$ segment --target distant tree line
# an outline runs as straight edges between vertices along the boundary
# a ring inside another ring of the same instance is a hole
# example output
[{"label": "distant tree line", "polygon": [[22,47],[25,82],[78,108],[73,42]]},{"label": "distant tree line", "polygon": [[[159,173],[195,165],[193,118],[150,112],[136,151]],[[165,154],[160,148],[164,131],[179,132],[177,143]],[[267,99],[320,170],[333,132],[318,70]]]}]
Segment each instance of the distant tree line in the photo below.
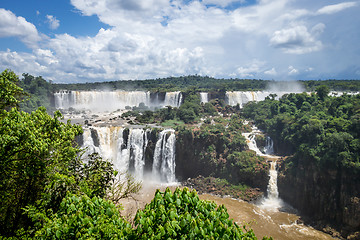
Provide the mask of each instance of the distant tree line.
[{"label": "distant tree line", "polygon": [[[21,109],[27,112],[35,111],[39,106],[44,106],[50,114],[54,111],[54,100],[53,93],[60,90],[76,90],[80,91],[99,90],[116,90],[118,89],[131,91],[134,90],[139,90],[155,92],[167,92],[172,91],[191,92],[211,92],[220,98],[224,97],[226,91],[259,91],[267,89],[271,85],[275,84],[280,87],[295,82],[291,81],[278,82],[273,80],[243,79],[217,79],[213,77],[194,75],[143,80],[125,80],[89,83],[56,84],[51,81],[47,81],[41,76],[35,77],[25,72],[20,79],[19,85],[27,94],[28,101],[20,103]],[[307,80],[305,81],[298,81],[305,91],[314,91],[318,86],[323,85],[327,86],[330,90],[339,91],[360,91],[360,80]]]}]

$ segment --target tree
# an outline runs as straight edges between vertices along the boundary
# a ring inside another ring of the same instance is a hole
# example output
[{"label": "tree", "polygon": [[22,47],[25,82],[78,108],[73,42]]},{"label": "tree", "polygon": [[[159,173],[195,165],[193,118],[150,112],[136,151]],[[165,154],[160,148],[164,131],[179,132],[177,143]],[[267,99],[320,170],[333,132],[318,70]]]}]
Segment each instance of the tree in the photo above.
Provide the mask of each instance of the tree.
[{"label": "tree", "polygon": [[69,123],[65,124],[60,121],[61,116],[60,112],[56,112],[53,118],[48,115],[45,108],[41,108],[30,114],[18,111],[17,106],[25,92],[17,86],[18,80],[17,76],[11,71],[5,70],[0,76],[1,113],[0,116],[0,203],[0,234],[12,235],[18,227],[29,225],[29,220],[23,214],[23,209],[26,205],[33,204],[44,204],[48,204],[47,200],[53,198],[46,198],[47,193],[52,192],[54,193],[59,192],[49,190],[54,186],[53,181],[63,182],[55,186],[67,186],[75,180],[70,176],[68,166],[71,161],[77,157],[79,150],[74,144],[74,137],[82,132],[81,126],[72,125]]},{"label": "tree", "polygon": [[[61,123],[59,119],[62,115],[56,111],[54,118],[47,114],[45,108],[40,108],[36,111],[30,114],[23,112],[19,112],[15,107],[8,112],[4,112],[0,120],[0,203],[0,234],[10,233],[28,221],[23,215],[22,209],[27,205],[37,203],[38,200],[42,199],[45,205],[44,195],[50,191],[55,194],[61,192],[60,189],[67,186],[74,181],[73,177],[69,176],[68,164],[75,158],[79,152],[78,148],[74,146],[74,137],[82,132],[81,127],[69,124]],[[61,183],[53,185],[53,181]],[[55,185],[59,189],[54,189]]]},{"label": "tree", "polygon": [[144,210],[139,210],[135,217],[135,225],[134,238],[137,239],[257,239],[252,229],[248,230],[244,227],[242,228],[235,223],[230,219],[226,209],[223,205],[219,206],[212,202],[200,200],[195,190],[190,192],[187,188],[181,189],[177,188],[173,194],[168,187],[164,192],[157,191],[154,198],[151,203],[146,205]]},{"label": "tree", "polygon": [[327,97],[330,92],[329,87],[325,85],[322,85],[316,88],[316,90],[317,94],[321,100],[323,100]]},{"label": "tree", "polygon": [[25,95],[25,93],[22,88],[18,87],[19,82],[19,78],[18,77],[15,73],[10,70],[4,70],[0,75],[0,110],[8,110],[12,107],[17,107],[20,102],[20,98]]},{"label": "tree", "polygon": [[77,196],[73,194],[69,194],[62,201],[60,205],[60,209],[55,213],[48,212],[39,214],[37,210],[30,207],[26,209],[27,214],[36,222],[38,227],[34,234],[34,239],[127,239],[132,230],[131,226],[120,214],[119,209],[113,202],[97,197],[90,198],[86,195]]},{"label": "tree", "polygon": [[[42,228],[62,224],[78,224],[73,222],[77,218],[77,214],[67,216],[63,213],[69,214],[69,209],[74,211],[75,203],[64,206],[63,201],[74,201],[82,204],[80,208],[92,211],[90,197],[94,204],[100,202],[105,203],[102,199],[115,181],[117,173],[110,162],[104,161],[96,154],[90,155],[88,160],[84,164],[81,158],[83,152],[74,141],[75,137],[83,132],[81,126],[61,122],[61,112],[55,112],[53,117],[47,114],[45,108],[41,107],[29,114],[18,110],[17,105],[23,90],[16,85],[17,77],[12,72],[4,71],[1,76],[1,82],[2,86],[0,94],[5,101],[1,101],[0,129],[0,236],[13,236],[17,234],[24,238],[22,229],[30,229],[25,235]],[[111,193],[111,198],[127,195],[139,189],[139,184],[128,178],[125,183],[117,183]],[[113,207],[107,204],[104,210],[114,212]],[[59,232],[55,230],[54,234],[46,232],[52,236],[58,237]],[[70,197],[72,199],[64,199],[67,194],[78,194]],[[99,216],[103,214],[103,210],[99,211]],[[123,224],[117,216],[118,223]],[[73,231],[68,229],[70,236]],[[88,222],[86,216],[83,221]],[[124,193],[118,192],[122,190],[126,191]],[[26,214],[23,209],[27,209]]]}]

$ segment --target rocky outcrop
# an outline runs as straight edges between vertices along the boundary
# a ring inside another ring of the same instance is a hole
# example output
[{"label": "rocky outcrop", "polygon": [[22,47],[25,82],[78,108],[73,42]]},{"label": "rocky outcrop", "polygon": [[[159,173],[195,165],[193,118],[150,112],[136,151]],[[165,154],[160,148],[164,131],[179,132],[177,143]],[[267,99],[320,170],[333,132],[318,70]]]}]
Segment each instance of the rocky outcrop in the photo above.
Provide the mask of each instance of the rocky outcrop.
[{"label": "rocky outcrop", "polygon": [[258,188],[247,188],[240,185],[233,185],[222,179],[211,177],[204,177],[200,175],[195,178],[190,178],[182,182],[182,185],[190,188],[194,188],[200,194],[210,194],[220,196],[229,196],[233,198],[240,199],[245,201],[250,202],[257,200],[264,196],[264,193]]},{"label": "rocky outcrop", "polygon": [[[251,151],[247,151],[245,146],[238,145],[236,150],[231,144],[225,142],[222,134],[207,135],[206,137],[199,131],[187,129],[177,133],[176,152],[176,173],[178,180],[185,180],[189,178],[194,178],[200,175],[207,177],[210,176],[226,179],[233,184],[245,184],[251,187],[261,189],[261,191],[266,192],[267,185],[269,177],[268,172],[269,165],[261,158],[257,157],[255,153]],[[237,152],[243,152],[244,159],[231,159],[230,154]]]},{"label": "rocky outcrop", "polygon": [[321,168],[313,164],[298,162],[297,166],[286,167],[284,163],[280,168],[280,173],[278,179],[278,184],[280,197],[297,209],[304,215],[313,221],[319,226],[325,226],[328,224],[341,232],[342,236],[347,236],[351,233],[360,231],[360,181],[359,174],[350,169],[343,167],[336,169],[331,169]]}]

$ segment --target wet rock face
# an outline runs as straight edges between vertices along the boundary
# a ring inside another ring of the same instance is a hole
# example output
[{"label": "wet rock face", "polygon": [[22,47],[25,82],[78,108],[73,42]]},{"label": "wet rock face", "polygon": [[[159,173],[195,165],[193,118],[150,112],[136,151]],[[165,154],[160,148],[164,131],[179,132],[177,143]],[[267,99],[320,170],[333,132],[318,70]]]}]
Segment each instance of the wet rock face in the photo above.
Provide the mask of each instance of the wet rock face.
[{"label": "wet rock face", "polygon": [[[239,169],[231,165],[226,158],[224,152],[229,151],[223,149],[224,144],[220,139],[220,137],[216,136],[210,142],[205,139],[197,138],[190,132],[177,135],[176,150],[176,174],[179,181],[191,178],[195,178],[200,175],[207,177],[210,176],[226,179],[233,184],[245,184],[251,187],[260,189],[261,191],[266,192],[268,182],[269,178],[268,173],[268,168],[257,171],[240,172]],[[209,147],[206,142],[215,143],[213,152],[209,153]],[[209,160],[210,154],[212,158]]]},{"label": "wet rock face", "polygon": [[99,136],[96,130],[95,129],[91,129],[91,136],[93,140],[94,144],[94,146],[98,147],[100,146],[99,137]]},{"label": "wet rock face", "polygon": [[286,169],[284,165],[280,167],[280,173],[278,179],[278,184],[280,197],[294,207],[299,210],[301,214],[318,223],[325,225],[329,224],[339,231],[344,236],[360,231],[360,178],[351,170],[339,167],[339,169],[323,170],[313,164],[302,165],[300,162],[296,167]]}]

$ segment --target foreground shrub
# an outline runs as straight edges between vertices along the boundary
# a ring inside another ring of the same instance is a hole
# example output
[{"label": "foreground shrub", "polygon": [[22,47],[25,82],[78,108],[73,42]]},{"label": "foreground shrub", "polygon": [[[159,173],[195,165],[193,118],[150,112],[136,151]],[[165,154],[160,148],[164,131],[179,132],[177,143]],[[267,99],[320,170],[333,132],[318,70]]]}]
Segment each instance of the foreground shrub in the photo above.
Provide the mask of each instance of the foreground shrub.
[{"label": "foreground shrub", "polygon": [[168,187],[163,193],[157,190],[154,198],[150,204],[146,205],[144,210],[139,210],[135,217],[135,226],[136,226],[134,238],[137,239],[257,239],[252,229],[248,231],[244,228],[240,228],[237,224],[230,220],[226,208],[222,205],[218,207],[214,202],[200,200],[195,190],[190,192],[187,188],[181,189],[177,188],[173,194]]},{"label": "foreground shrub", "polygon": [[31,207],[27,209],[27,213],[33,220],[38,222],[40,228],[35,233],[35,239],[126,239],[131,232],[131,225],[121,217],[119,210],[112,202],[96,197],[90,198],[86,195],[80,196],[70,194],[61,202],[60,207],[57,213],[44,214]]}]

